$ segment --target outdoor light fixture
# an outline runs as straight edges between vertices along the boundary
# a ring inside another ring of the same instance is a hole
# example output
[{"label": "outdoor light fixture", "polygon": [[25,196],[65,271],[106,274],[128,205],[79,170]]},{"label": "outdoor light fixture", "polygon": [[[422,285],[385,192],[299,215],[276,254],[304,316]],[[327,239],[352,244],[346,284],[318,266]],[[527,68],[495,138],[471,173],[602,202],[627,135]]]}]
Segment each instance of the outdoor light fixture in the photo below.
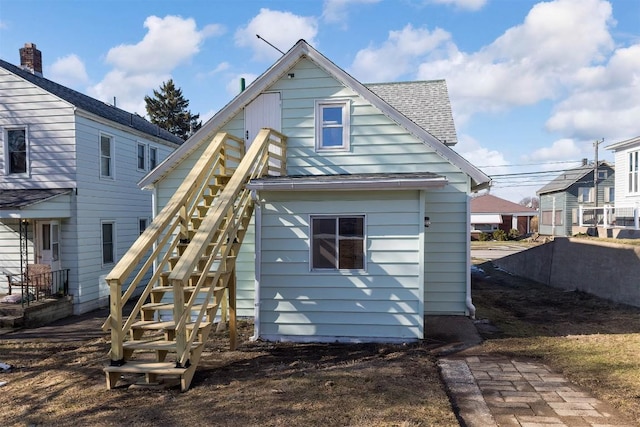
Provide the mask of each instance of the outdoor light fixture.
[{"label": "outdoor light fixture", "polygon": [[430,217],[425,217],[424,220],[424,226],[428,228],[431,224],[430,219]]},{"label": "outdoor light fixture", "polygon": [[288,77],[289,79],[293,79],[295,76],[295,74],[293,73],[288,73]]}]

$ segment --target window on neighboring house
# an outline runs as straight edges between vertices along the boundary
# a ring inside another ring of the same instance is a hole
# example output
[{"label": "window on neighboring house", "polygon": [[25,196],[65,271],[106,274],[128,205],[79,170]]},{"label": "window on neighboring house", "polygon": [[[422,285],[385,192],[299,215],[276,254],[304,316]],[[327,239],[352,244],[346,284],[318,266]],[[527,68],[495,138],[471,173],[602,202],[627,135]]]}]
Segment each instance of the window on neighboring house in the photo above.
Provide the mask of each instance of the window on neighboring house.
[{"label": "window on neighboring house", "polygon": [[139,234],[141,234],[144,232],[148,225],[148,219],[146,218],[139,218]]},{"label": "window on neighboring house", "polygon": [[545,210],[547,211],[542,211],[541,220],[541,224],[544,225],[552,225],[552,219],[553,211],[549,210]]},{"label": "window on neighboring house", "polygon": [[598,170],[598,180],[603,180],[607,179],[608,174],[607,172],[609,171],[605,170]]},{"label": "window on neighboring house", "polygon": [[113,137],[108,135],[100,134],[100,176],[103,178],[113,178],[113,156],[114,158],[113,149],[114,151]]},{"label": "window on neighboring house", "polygon": [[604,187],[604,202],[608,203],[612,203],[615,202],[615,187]]},{"label": "window on neighboring house", "polygon": [[555,224],[556,226],[561,225],[563,225],[563,211],[561,210],[556,210],[555,213]]},{"label": "window on neighboring house", "polygon": [[364,216],[319,216],[311,218],[312,240],[311,266],[313,270],[364,269]]},{"label": "window on neighboring house", "polygon": [[6,172],[7,175],[14,174],[26,174],[28,171],[28,145],[26,128],[19,128],[15,129],[6,129],[5,134]]},{"label": "window on neighboring house", "polygon": [[137,147],[137,168],[140,170],[146,170],[146,150],[147,148],[145,144],[138,144]]},{"label": "window on neighboring house", "polygon": [[629,193],[638,193],[638,183],[639,175],[638,177],[639,165],[639,151],[629,152],[629,168],[628,185],[628,189]]},{"label": "window on neighboring house", "polygon": [[349,150],[350,144],[350,122],[349,101],[318,101],[316,104],[316,150]]},{"label": "window on neighboring house", "polygon": [[149,170],[150,170],[154,169],[157,165],[157,148],[153,147],[149,147]]},{"label": "window on neighboring house", "polygon": [[594,189],[595,188],[589,187],[579,187],[578,194],[578,201],[584,203],[589,203],[594,201],[593,193]]},{"label": "window on neighboring house", "polygon": [[102,264],[111,264],[115,262],[115,222],[102,222]]}]

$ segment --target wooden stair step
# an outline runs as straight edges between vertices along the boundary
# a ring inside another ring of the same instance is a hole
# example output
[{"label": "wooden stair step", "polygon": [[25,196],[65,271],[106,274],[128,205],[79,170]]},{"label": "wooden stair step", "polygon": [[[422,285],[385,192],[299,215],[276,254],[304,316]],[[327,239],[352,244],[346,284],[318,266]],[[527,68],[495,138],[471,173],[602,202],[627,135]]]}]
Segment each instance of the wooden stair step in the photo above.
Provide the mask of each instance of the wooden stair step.
[{"label": "wooden stair step", "polygon": [[[127,341],[123,342],[123,348],[129,350],[151,350],[155,351],[159,350],[168,351],[175,351],[177,346],[175,341],[169,341],[162,339],[158,340],[135,340]],[[194,342],[192,347],[192,351],[193,351],[203,344],[200,342]]]},{"label": "wooden stair step", "polygon": [[183,375],[189,368],[175,368],[175,362],[153,362],[131,361],[127,361],[126,363],[120,366],[108,366],[104,367],[104,372],[119,373],[146,374],[169,375]]},{"label": "wooden stair step", "polygon": [[[174,321],[164,321],[160,322],[156,321],[145,321],[141,320],[134,323],[131,326],[132,329],[153,330],[174,330],[176,326]],[[211,325],[211,322],[200,322],[200,328],[202,329],[207,327]],[[189,329],[193,329],[195,324],[193,323],[187,323],[186,327]]]},{"label": "wooden stair step", "polygon": [[[172,292],[174,287],[170,286],[158,286],[160,287],[156,287],[152,288],[151,292],[154,293]],[[188,286],[181,288],[186,292],[193,292],[195,291],[195,287],[193,286]],[[202,287],[200,290],[201,294],[209,291],[211,287]],[[214,288],[214,292],[217,292],[226,289],[225,287],[218,286]]]},{"label": "wooden stair step", "polygon": [[[173,310],[175,304],[171,303],[163,303],[147,303],[142,306],[142,310]],[[203,305],[200,304],[192,306],[191,311],[200,311]],[[212,309],[216,308],[216,303],[209,303],[207,307],[208,309]]]}]

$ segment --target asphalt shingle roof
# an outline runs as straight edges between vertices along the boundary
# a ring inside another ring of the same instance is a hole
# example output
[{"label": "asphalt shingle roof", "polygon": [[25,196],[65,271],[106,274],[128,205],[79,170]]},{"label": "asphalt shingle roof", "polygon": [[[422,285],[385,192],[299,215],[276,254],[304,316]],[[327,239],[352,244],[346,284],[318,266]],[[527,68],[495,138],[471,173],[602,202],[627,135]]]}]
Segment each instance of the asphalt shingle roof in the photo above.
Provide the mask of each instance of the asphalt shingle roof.
[{"label": "asphalt shingle roof", "polygon": [[451,146],[457,144],[457,139],[449,97],[445,80],[433,80],[431,81],[422,81],[400,82],[365,84],[365,86],[409,119],[430,133],[444,144]]},{"label": "asphalt shingle roof", "polygon": [[0,210],[20,209],[52,198],[64,194],[71,192],[73,190],[67,189],[12,189],[10,190],[0,190]]},{"label": "asphalt shingle roof", "polygon": [[500,214],[519,213],[537,213],[536,209],[521,205],[495,196],[490,194],[484,194],[472,198],[470,202],[470,210],[472,214],[481,213],[496,213]]},{"label": "asphalt shingle roof", "polygon": [[[594,164],[589,164],[565,171],[550,182],[537,191],[537,195],[556,192],[565,190],[583,178],[590,173],[594,171]],[[612,168],[606,161],[599,162],[599,166],[603,166],[608,168]]]},{"label": "asphalt shingle roof", "polygon": [[19,67],[0,59],[0,66],[10,72],[81,109],[116,123],[127,126],[151,136],[165,140],[179,145],[183,143],[182,139],[159,127],[149,122],[141,116],[128,112],[95,99],[74,90],[32,73]]}]

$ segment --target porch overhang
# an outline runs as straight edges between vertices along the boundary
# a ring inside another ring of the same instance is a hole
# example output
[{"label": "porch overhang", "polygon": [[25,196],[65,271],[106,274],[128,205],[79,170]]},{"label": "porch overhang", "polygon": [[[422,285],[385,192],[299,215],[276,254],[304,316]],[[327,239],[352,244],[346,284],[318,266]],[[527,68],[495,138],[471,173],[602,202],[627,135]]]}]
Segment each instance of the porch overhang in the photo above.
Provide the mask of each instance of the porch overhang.
[{"label": "porch overhang", "polygon": [[486,214],[488,213],[480,214],[473,214],[473,212],[470,216],[470,224],[503,224],[502,216],[499,214]]},{"label": "porch overhang", "polygon": [[52,218],[67,218],[71,217],[71,209],[72,189],[4,189],[0,191],[0,218],[5,219],[29,219]]},{"label": "porch overhang", "polygon": [[386,173],[382,174],[352,174],[324,175],[270,176],[252,180],[246,185],[249,190],[264,191],[350,191],[359,190],[366,191],[389,190],[412,190],[439,189],[445,187],[448,183],[448,178],[432,173]]}]

